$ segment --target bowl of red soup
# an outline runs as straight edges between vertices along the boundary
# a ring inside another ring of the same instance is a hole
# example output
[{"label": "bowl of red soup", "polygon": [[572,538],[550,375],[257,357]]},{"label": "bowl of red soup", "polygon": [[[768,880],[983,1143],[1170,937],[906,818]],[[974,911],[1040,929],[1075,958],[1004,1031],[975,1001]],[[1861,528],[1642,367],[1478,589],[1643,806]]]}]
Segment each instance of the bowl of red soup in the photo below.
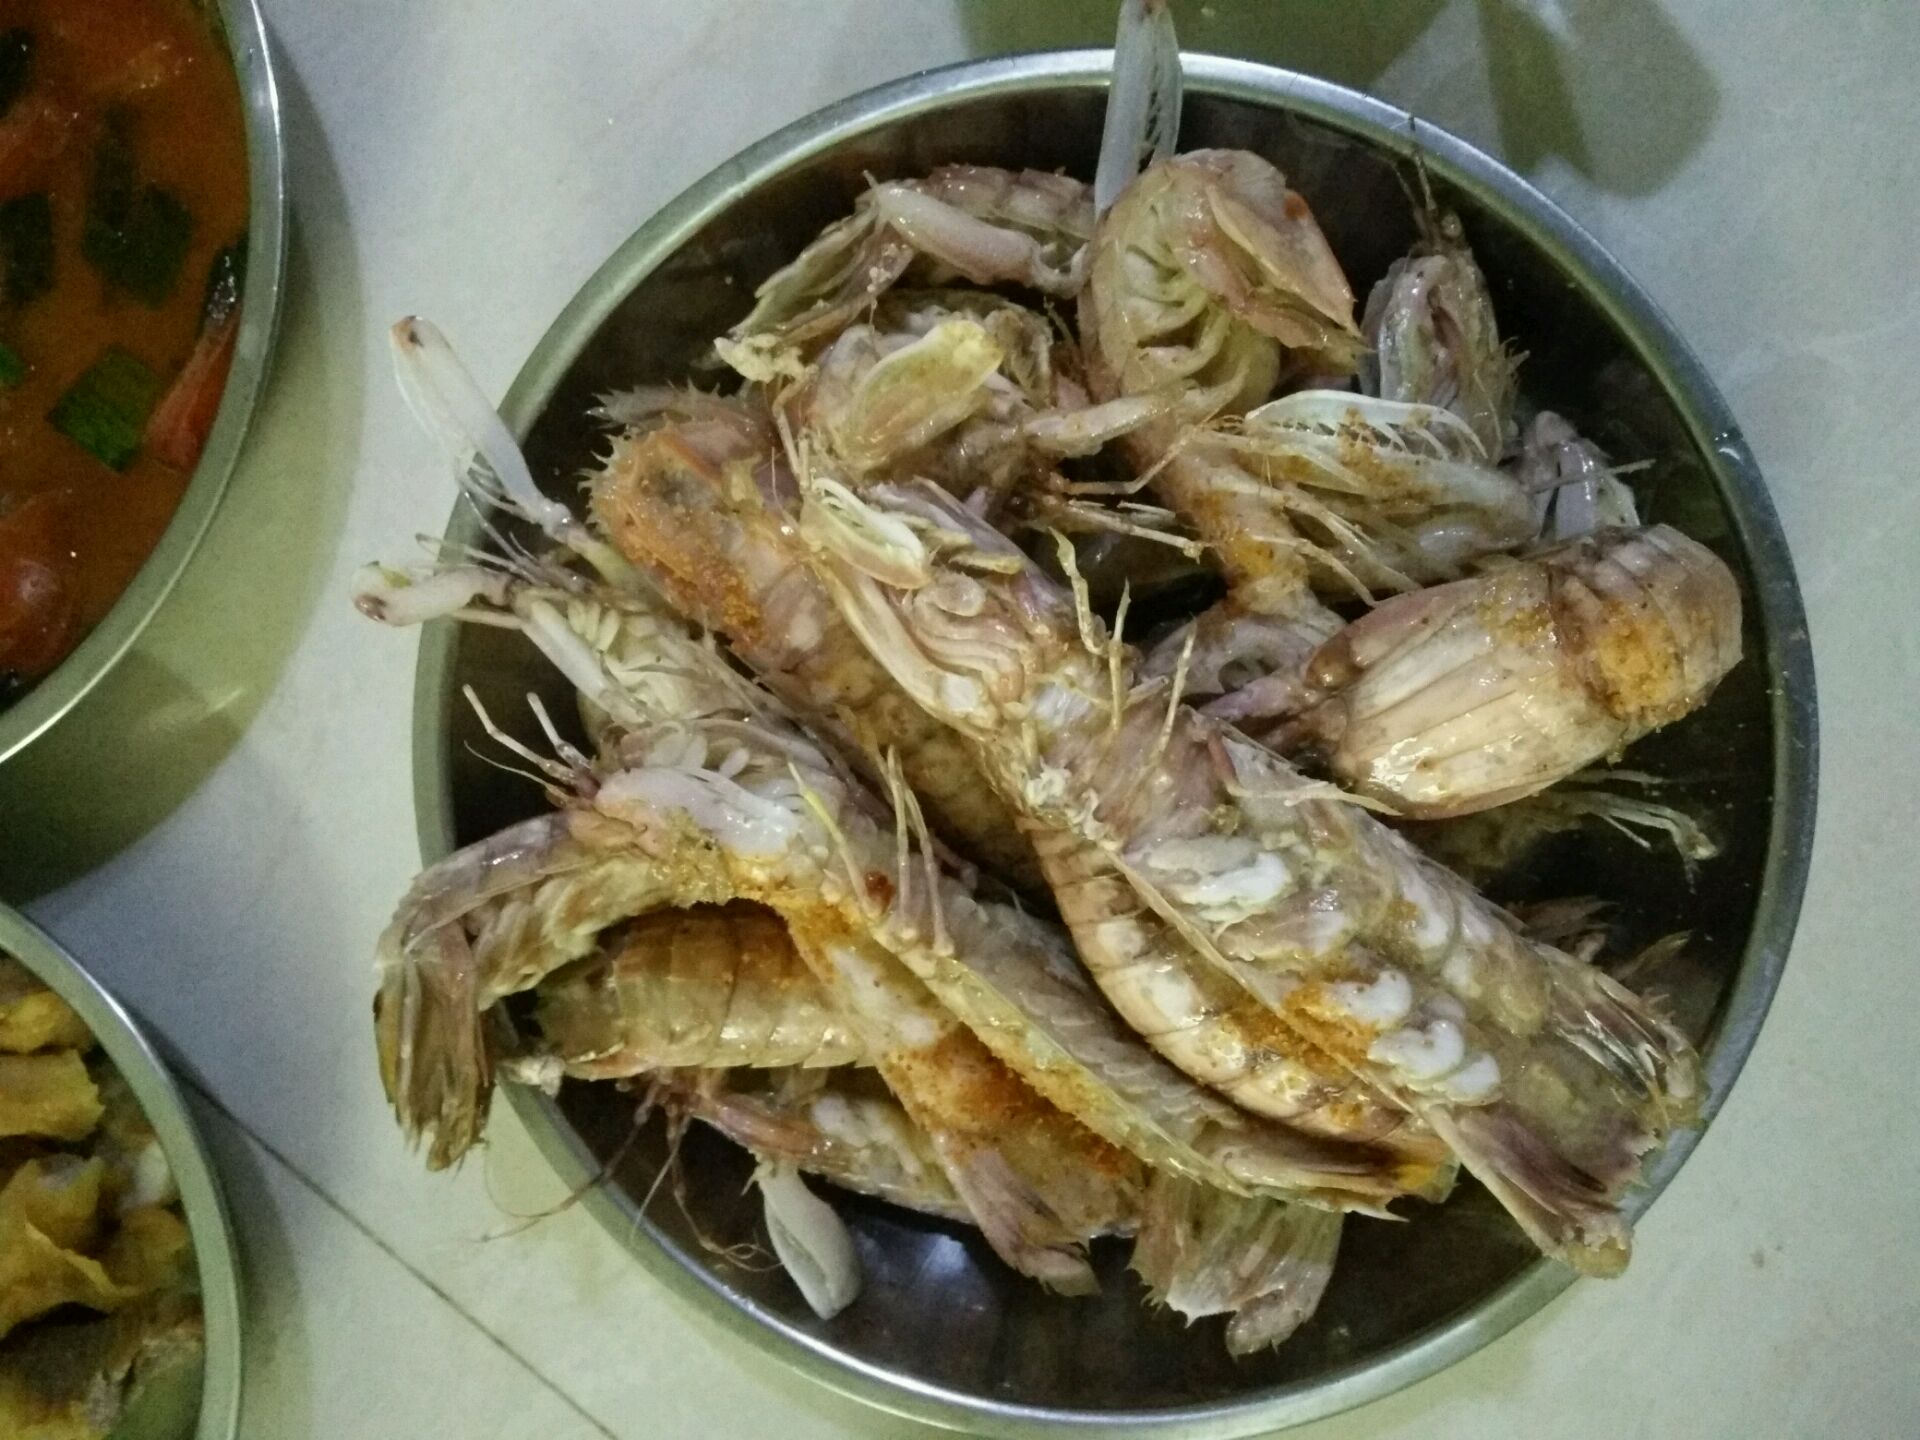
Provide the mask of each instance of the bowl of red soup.
[{"label": "bowl of red soup", "polygon": [[65,715],[125,652],[176,582],[208,526],[236,462],[263,382],[275,326],[284,244],[283,161],[277,98],[262,21],[252,0],[0,0],[0,761]]}]

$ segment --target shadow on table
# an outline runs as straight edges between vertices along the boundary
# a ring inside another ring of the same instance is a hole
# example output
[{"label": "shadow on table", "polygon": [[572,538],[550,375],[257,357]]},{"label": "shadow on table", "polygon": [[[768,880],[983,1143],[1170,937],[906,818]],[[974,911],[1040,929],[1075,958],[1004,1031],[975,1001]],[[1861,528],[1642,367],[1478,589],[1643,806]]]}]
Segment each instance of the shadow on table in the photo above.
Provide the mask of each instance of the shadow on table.
[{"label": "shadow on table", "polygon": [[344,485],[324,483],[330,471],[314,460],[357,432],[362,381],[341,369],[322,340],[325,315],[358,315],[358,275],[337,260],[353,250],[337,240],[323,248],[336,267],[321,275],[314,260],[321,234],[346,227],[345,202],[334,162],[297,74],[283,64],[281,77],[293,210],[279,351],[249,444],[213,524],[173,595],[126,658],[58,725],[0,769],[0,895],[18,903],[55,888],[98,866],[152,829],[184,802],[231,750],[276,682],[317,601],[348,499]]},{"label": "shadow on table", "polygon": [[1530,172],[1555,155],[1606,191],[1629,195],[1648,194],[1667,181],[1706,138],[1719,107],[1718,87],[1696,51],[1654,0],[1566,0],[1558,5],[1535,0],[1477,0],[1481,37],[1504,160],[1517,169]]},{"label": "shadow on table", "polygon": [[[1367,90],[1449,10],[1476,9],[1485,83],[1504,159],[1525,172],[1556,156],[1608,191],[1645,194],[1666,181],[1704,140],[1719,106],[1718,89],[1700,58],[1655,0],[1258,0],[1175,0],[1183,47],[1189,50],[1253,59]],[[983,54],[1112,44],[1116,0],[955,0],[974,49]],[[1457,116],[1422,114],[1442,125],[1458,125]],[[1471,28],[1449,27],[1449,33],[1472,34]]]},{"label": "shadow on table", "polygon": [[[308,1435],[314,1379],[311,1367],[311,1348],[293,1243],[265,1172],[266,1161],[226,1109],[202,1092],[190,1095],[195,1118],[210,1148],[234,1227],[239,1253],[243,1323],[248,1351],[244,1371],[240,1435]],[[269,1410],[276,1425],[271,1430],[259,1422]]]}]

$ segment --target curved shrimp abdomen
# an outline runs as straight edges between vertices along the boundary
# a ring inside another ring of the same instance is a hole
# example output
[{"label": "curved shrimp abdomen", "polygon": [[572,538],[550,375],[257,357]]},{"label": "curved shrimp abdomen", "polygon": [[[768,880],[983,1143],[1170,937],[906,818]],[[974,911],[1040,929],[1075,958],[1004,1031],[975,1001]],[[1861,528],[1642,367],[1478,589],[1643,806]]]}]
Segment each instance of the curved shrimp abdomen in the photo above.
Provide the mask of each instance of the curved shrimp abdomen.
[{"label": "curved shrimp abdomen", "polygon": [[570,1076],[587,1079],[621,1078],[666,1068],[813,1067],[859,1063],[865,1056],[852,1028],[793,947],[785,926],[775,915],[750,903],[655,912],[609,932],[598,955],[549,979],[537,989],[537,1018],[545,1048]]}]

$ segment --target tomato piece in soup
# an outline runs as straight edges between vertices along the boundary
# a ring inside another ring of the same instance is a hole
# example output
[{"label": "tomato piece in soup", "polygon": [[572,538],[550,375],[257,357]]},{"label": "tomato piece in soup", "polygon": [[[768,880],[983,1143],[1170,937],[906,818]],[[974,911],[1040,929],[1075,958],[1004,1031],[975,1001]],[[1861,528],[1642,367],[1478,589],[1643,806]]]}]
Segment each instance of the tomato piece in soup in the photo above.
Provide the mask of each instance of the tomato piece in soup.
[{"label": "tomato piece in soup", "polygon": [[65,653],[77,618],[69,575],[73,555],[62,539],[62,495],[38,494],[0,517],[0,671],[32,679],[51,669]]}]

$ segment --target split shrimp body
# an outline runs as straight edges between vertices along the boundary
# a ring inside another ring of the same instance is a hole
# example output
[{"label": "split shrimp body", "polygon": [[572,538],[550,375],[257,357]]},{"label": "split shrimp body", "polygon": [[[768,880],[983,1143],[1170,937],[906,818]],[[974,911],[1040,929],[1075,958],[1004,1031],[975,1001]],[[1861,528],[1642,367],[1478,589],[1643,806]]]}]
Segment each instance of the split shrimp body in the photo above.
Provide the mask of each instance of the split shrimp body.
[{"label": "split shrimp body", "polygon": [[1326,1055],[1429,1124],[1544,1248],[1591,1272],[1624,1265],[1629,1235],[1616,1203],[1649,1148],[1698,1103],[1698,1064],[1683,1038],[1632,995],[1566,955],[1526,940],[1499,911],[1338,793],[1303,778],[1278,757],[1181,704],[1178,683],[1134,686],[1131,655],[1108,640],[1098,620],[996,532],[930,487],[881,487],[864,498],[824,485],[809,496],[804,524],[837,601],[867,644],[916,698],[968,735],[994,783],[1030,820],[1097,846],[1190,945],[1269,1008],[1306,1055]]},{"label": "split shrimp body", "polygon": [[1017,284],[1061,297],[1076,294],[1081,282],[1084,249],[1093,229],[1091,193],[1083,183],[1062,175],[967,165],[943,166],[922,179],[882,181],[861,195],[851,215],[837,222],[756,290],[754,309],[715,346],[723,360],[751,381],[800,378],[813,349],[857,320],[920,261],[930,281],[954,274],[975,284]]},{"label": "split shrimp body", "polygon": [[1325,697],[1307,707],[1294,733],[1317,747],[1342,783],[1411,817],[1438,818],[1484,809],[1539,791],[1701,706],[1740,657],[1741,596],[1730,570],[1708,550],[1668,526],[1605,531],[1531,559],[1504,564],[1480,576],[1389,600],[1341,631],[1308,664],[1308,685]]}]

